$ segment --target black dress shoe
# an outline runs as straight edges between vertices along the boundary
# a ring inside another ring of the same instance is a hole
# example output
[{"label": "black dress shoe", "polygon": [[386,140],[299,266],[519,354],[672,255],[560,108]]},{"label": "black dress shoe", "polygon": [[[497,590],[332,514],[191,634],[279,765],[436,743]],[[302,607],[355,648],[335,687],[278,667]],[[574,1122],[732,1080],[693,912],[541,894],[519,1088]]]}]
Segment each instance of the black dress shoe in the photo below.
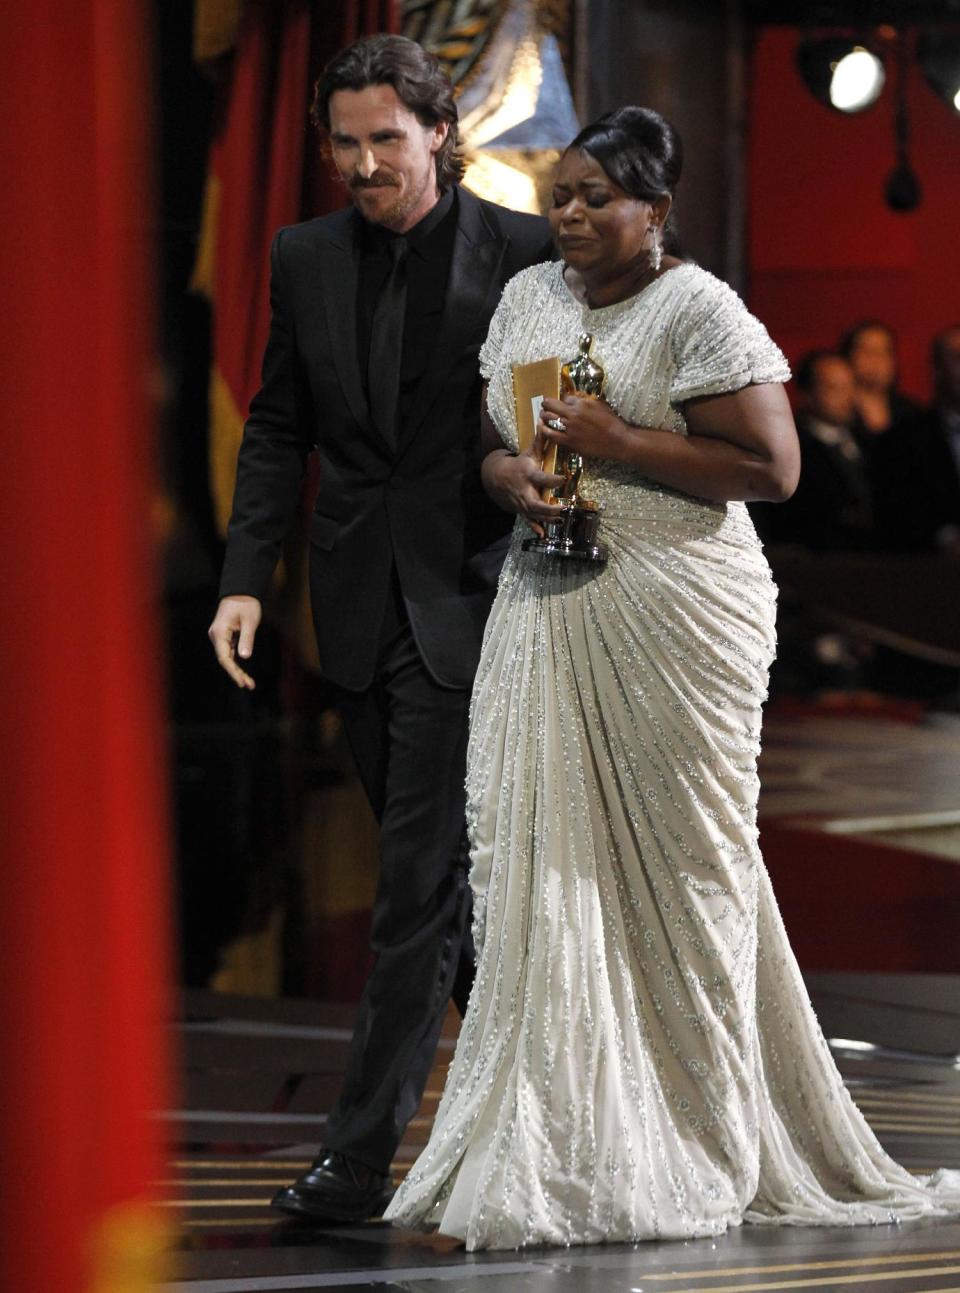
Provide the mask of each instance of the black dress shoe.
[{"label": "black dress shoe", "polygon": [[394,1194],[394,1189],[389,1175],[369,1168],[356,1160],[334,1151],[323,1151],[310,1168],[291,1185],[278,1191],[271,1201],[271,1207],[294,1217],[322,1223],[357,1222],[380,1216]]}]

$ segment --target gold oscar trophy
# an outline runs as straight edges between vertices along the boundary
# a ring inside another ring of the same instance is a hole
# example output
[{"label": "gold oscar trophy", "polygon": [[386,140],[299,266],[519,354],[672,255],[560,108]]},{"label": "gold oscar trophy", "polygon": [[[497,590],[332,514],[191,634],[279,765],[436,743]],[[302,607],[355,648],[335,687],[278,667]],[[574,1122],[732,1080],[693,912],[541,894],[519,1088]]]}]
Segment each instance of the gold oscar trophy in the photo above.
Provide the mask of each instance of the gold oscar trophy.
[{"label": "gold oscar trophy", "polygon": [[[607,548],[597,537],[603,505],[588,499],[582,492],[584,459],[578,452],[557,446],[554,472],[564,477],[563,483],[554,490],[550,501],[558,508],[558,516],[543,522],[544,536],[527,538],[522,545],[525,550],[563,559],[601,563],[607,560]],[[583,398],[597,398],[601,396],[605,380],[604,368],[590,355],[594,337],[586,333],[580,335],[578,355],[560,367],[561,394],[574,393]],[[544,461],[544,470],[551,471],[551,466]]]}]

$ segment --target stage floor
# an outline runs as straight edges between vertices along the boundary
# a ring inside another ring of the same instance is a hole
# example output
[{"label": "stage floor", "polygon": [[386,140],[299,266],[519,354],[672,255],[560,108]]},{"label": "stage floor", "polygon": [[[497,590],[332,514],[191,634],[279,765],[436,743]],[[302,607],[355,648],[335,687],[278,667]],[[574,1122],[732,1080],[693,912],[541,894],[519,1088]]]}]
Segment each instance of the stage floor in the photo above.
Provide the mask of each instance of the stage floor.
[{"label": "stage floor", "polygon": [[[170,1112],[178,1141],[166,1186],[181,1229],[175,1274],[168,1293],[240,1293],[247,1290],[460,1289],[476,1279],[483,1293],[647,1290],[841,1289],[897,1291],[960,1289],[960,1222],[927,1222],[845,1230],[770,1230],[746,1227],[716,1240],[468,1255],[453,1241],[398,1232],[383,1223],[309,1231],[276,1219],[266,1205],[272,1192],[306,1166],[322,1133],[322,1112],[333,1098],[349,1035],[349,1011],[302,1002],[277,1002],[190,993],[181,1030],[186,1064],[186,1108]],[[960,976],[811,975],[812,998],[850,1088],[885,1147],[913,1172],[960,1164]],[[445,1037],[425,1102],[399,1153],[394,1171],[402,1176],[427,1134],[452,1040]]]},{"label": "stage floor", "polygon": [[[467,1255],[456,1242],[396,1231],[382,1223],[309,1231],[279,1220],[267,1207],[271,1194],[307,1166],[323,1133],[324,1112],[335,1099],[353,1019],[350,1007],[189,992],[178,1027],[183,1066],[182,1108],[165,1112],[174,1146],[164,1192],[179,1238],[167,1293],[243,1293],[262,1290],[397,1289],[449,1293],[475,1286],[483,1293],[591,1293],[771,1290],[960,1291],[960,1219],[841,1230],[773,1230],[745,1227],[713,1240]],[[820,973],[807,976],[815,1007],[850,1090],[887,1150],[913,1172],[960,1166],[960,974]],[[911,832],[903,866],[916,856],[918,831],[930,830],[931,852],[950,858],[960,800],[960,724],[954,719],[911,727],[898,723],[828,718],[773,721],[766,732],[765,819],[802,821],[804,829],[847,832],[861,841]],[[451,1014],[425,1098],[393,1165],[402,1177],[427,1137],[457,1027]]]}]

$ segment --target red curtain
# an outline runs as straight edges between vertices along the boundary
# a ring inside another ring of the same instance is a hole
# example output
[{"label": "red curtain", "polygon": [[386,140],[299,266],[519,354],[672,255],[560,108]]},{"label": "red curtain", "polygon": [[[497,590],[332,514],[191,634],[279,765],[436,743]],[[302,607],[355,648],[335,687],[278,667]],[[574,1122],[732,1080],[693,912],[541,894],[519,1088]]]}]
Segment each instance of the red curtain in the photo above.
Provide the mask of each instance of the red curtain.
[{"label": "red curtain", "polygon": [[4,395],[3,472],[0,478],[0,725],[6,745],[0,792],[5,851],[0,897],[0,939],[5,975],[0,1001],[4,1053],[0,1070],[1,1286],[17,1293],[150,1288],[155,1277],[162,1230],[150,1199],[163,1170],[159,1123],[147,1114],[170,1105],[165,1040],[169,1015],[168,873],[156,597],[149,526],[153,501],[151,286],[146,231],[152,221],[148,180],[149,26],[144,0],[78,0],[52,13],[32,0],[6,0],[8,51],[0,84],[0,134],[6,186],[0,213],[0,278],[8,295],[0,326],[0,378]]}]

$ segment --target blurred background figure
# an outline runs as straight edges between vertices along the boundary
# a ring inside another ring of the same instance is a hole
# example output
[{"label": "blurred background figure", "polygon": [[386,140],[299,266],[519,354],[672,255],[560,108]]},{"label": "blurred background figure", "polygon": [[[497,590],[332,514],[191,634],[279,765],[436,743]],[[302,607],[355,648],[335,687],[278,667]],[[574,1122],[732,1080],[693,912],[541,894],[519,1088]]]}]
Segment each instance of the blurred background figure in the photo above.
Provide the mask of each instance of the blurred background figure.
[{"label": "blurred background figure", "polygon": [[852,429],[857,415],[855,377],[851,366],[842,355],[824,349],[808,353],[796,368],[795,383],[799,397],[796,420],[801,445],[802,465],[800,484],[792,498],[779,506],[757,505],[753,510],[759,528],[768,543],[792,543],[817,551],[864,551],[874,546],[873,501],[864,454]]},{"label": "blurred background figure", "polygon": [[849,360],[854,378],[855,417],[853,427],[863,453],[872,496],[873,526],[878,548],[890,552],[916,552],[930,549],[929,518],[925,474],[917,457],[917,441],[924,413],[921,406],[898,389],[898,355],[896,337],[889,325],[876,319],[859,323],[841,337],[840,352]]},{"label": "blurred background figure", "polygon": [[898,361],[896,337],[892,329],[882,321],[870,320],[857,324],[841,338],[840,351],[850,364],[855,382],[855,403],[858,429],[865,436],[877,436],[896,429],[917,417],[921,409],[916,403],[897,389],[898,375]]},{"label": "blurred background figure", "polygon": [[[857,421],[857,388],[852,365],[838,352],[822,349],[807,353],[795,368],[794,381],[797,397],[796,422],[801,448],[801,478],[795,494],[783,505],[751,505],[751,512],[764,542],[774,548],[797,548],[820,554],[871,552],[876,546],[873,491],[866,455],[852,429]],[[864,663],[871,653],[867,644],[832,628],[815,612],[784,597],[780,604],[778,661],[771,681],[774,688],[805,692],[825,688],[847,690],[859,688],[864,682]]]},{"label": "blurred background figure", "polygon": [[[874,523],[882,550],[906,554],[933,554],[960,551],[960,324],[938,332],[931,345],[933,404],[924,411],[891,388],[889,395],[892,420],[887,430],[879,435],[864,429],[862,417],[862,386],[857,390],[860,442],[868,463],[874,500]],[[880,358],[881,344],[874,341],[875,350],[866,362],[878,377],[886,361]]]},{"label": "blurred background figure", "polygon": [[935,336],[931,348],[934,400],[921,425],[920,447],[923,476],[930,486],[928,503],[929,529],[933,547],[938,551],[960,555],[960,323],[944,329]]}]

